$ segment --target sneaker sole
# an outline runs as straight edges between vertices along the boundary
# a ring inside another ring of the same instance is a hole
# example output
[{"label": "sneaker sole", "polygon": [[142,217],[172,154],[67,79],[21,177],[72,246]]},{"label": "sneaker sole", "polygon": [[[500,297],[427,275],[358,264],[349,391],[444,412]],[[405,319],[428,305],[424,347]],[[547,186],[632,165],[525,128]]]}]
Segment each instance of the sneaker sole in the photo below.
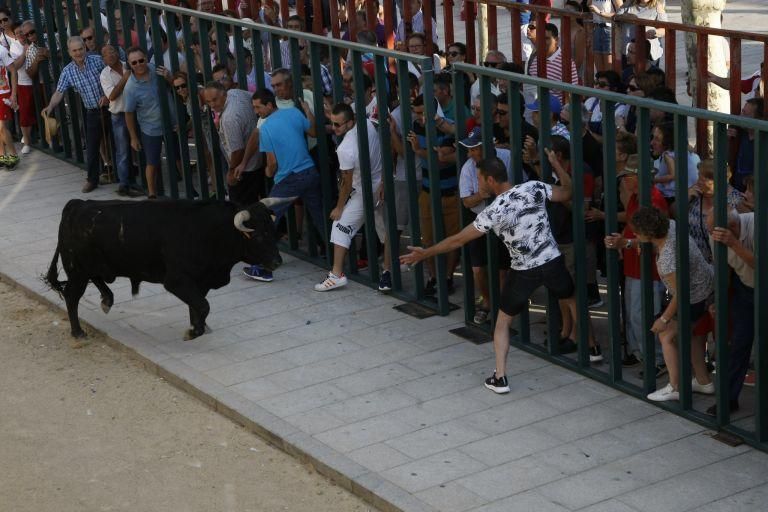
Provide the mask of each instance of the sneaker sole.
[{"label": "sneaker sole", "polygon": [[243,275],[248,278],[252,280],[254,280],[262,282],[269,282],[273,281],[274,278],[266,278],[254,276],[250,275],[244,271],[243,270]]},{"label": "sneaker sole", "polygon": [[590,355],[589,358],[591,363],[596,363],[604,361],[604,357],[602,355],[598,356],[594,356]]},{"label": "sneaker sole", "polygon": [[679,401],[679,396],[667,395],[663,397],[654,397],[648,396],[647,399],[651,401],[658,402],[675,401]]},{"label": "sneaker sole", "polygon": [[391,291],[393,289],[391,288],[385,288],[379,287],[378,290],[379,292],[386,293]]},{"label": "sneaker sole", "polygon": [[510,392],[510,388],[508,387],[497,387],[489,385],[486,383],[484,383],[484,386],[495,393],[500,394],[505,394]]}]

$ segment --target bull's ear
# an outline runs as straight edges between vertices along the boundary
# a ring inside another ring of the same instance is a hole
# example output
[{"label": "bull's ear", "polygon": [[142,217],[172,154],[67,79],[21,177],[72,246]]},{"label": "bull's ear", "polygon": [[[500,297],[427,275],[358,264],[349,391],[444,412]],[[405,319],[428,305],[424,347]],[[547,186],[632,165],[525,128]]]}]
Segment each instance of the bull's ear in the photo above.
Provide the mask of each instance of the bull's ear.
[{"label": "bull's ear", "polygon": [[294,196],[292,197],[269,197],[261,199],[261,203],[269,209],[273,209],[278,206],[285,204],[289,204],[294,202],[299,196]]}]

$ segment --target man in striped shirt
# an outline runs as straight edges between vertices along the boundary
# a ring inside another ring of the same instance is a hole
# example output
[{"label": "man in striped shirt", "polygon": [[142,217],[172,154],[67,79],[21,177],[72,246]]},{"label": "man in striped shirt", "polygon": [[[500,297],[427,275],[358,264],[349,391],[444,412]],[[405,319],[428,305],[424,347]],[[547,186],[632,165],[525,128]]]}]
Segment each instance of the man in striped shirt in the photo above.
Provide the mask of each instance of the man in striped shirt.
[{"label": "man in striped shirt", "polygon": [[[559,32],[557,26],[547,22],[545,29],[545,44],[547,53],[546,58],[546,69],[541,71],[538,68],[538,60],[535,53],[529,58],[528,75],[535,76],[552,80],[575,84],[579,83],[575,62],[571,59],[570,66],[570,76],[563,73],[563,63],[562,50],[559,45]],[[564,102],[564,96],[562,92],[551,91],[551,94],[556,94],[561,101]]]},{"label": "man in striped shirt", "polygon": [[100,55],[86,55],[86,48],[83,39],[78,36],[73,36],[68,39],[68,51],[72,61],[64,67],[61,73],[56,90],[52,96],[49,105],[42,110],[49,116],[53,110],[61,101],[69,88],[73,88],[80,96],[86,111],[86,147],[87,181],[82,190],[85,193],[91,192],[98,186],[100,173],[99,160],[99,150],[103,131],[102,124],[101,108],[108,105],[109,101],[103,93],[100,80],[100,74],[105,65]]}]

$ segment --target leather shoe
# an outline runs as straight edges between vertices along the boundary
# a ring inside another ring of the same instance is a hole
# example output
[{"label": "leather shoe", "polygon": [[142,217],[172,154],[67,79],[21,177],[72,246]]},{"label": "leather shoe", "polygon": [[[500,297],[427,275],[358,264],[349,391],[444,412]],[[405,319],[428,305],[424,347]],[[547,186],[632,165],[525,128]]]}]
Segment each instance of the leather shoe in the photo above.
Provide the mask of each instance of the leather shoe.
[{"label": "leather shoe", "polygon": [[83,187],[82,190],[83,193],[89,193],[96,189],[97,188],[97,184],[89,181],[87,181]]},{"label": "leather shoe", "polygon": [[[739,406],[738,401],[734,400],[729,400],[729,410],[731,413],[739,411]],[[715,404],[710,407],[706,410],[706,414],[713,416],[717,416],[717,405]]]}]

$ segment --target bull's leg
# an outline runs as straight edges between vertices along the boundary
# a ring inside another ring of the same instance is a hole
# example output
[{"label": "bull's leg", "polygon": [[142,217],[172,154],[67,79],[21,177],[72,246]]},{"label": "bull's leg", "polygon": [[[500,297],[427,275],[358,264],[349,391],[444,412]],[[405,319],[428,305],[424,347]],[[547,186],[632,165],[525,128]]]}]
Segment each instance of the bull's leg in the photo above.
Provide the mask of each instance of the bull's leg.
[{"label": "bull's leg", "polygon": [[191,280],[184,278],[168,278],[164,284],[165,288],[189,306],[190,314],[190,319],[192,327],[185,335],[185,340],[190,340],[200,336],[205,333],[205,321],[210,311],[210,306],[203,293],[197,287]]},{"label": "bull's leg", "polygon": [[114,297],[113,293],[104,280],[100,278],[94,278],[91,280],[101,293],[101,306],[104,313],[108,313],[114,303]]},{"label": "bull's leg", "polygon": [[64,296],[71,328],[71,335],[76,338],[81,338],[86,336],[80,325],[78,314],[79,301],[83,295],[89,280],[71,276],[65,287],[63,294]]}]

